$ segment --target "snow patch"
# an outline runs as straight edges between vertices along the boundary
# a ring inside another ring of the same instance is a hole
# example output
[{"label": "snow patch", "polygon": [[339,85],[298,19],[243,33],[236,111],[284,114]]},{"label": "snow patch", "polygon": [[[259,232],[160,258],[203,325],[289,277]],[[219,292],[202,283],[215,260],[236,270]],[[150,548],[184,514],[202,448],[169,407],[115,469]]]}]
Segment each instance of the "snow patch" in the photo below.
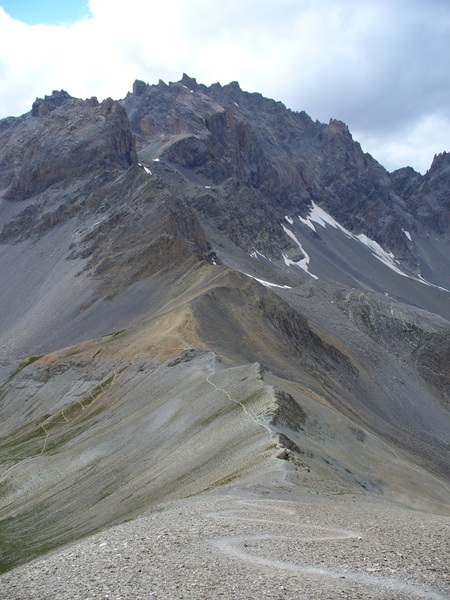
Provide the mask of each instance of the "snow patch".
[{"label": "snow patch", "polygon": [[250,256],[253,258],[257,259],[260,257],[265,259],[268,260],[266,256],[257,250],[255,249],[254,251],[250,253]]},{"label": "snow patch", "polygon": [[284,289],[292,289],[291,286],[275,284],[258,278],[251,275],[245,272],[242,273],[245,274],[245,275],[257,281],[263,285],[267,287],[272,287]]},{"label": "snow patch", "polygon": [[[313,222],[324,227],[328,225],[341,231],[350,239],[359,241],[371,250],[372,255],[392,270],[402,276],[439,289],[445,291],[450,291],[427,281],[420,275],[417,277],[412,276],[404,272],[400,269],[393,253],[387,252],[376,242],[370,239],[364,234],[355,235],[338,223],[334,218],[312,201],[312,208],[309,215],[305,219],[299,216],[299,220],[316,232]],[[299,245],[302,252],[307,256],[294,234],[283,226],[284,231]],[[411,235],[407,231],[403,230],[406,237],[412,242]],[[309,256],[306,264],[306,268],[309,263]],[[304,263],[305,258],[300,262]]]},{"label": "snow patch", "polygon": [[239,107],[239,104],[235,102],[234,101],[235,106]]},{"label": "snow patch", "polygon": [[312,203],[312,208],[309,215],[305,219],[299,216],[299,220],[303,223],[310,227],[313,231],[317,231],[313,223],[313,222],[324,227],[328,225],[340,230],[348,237],[355,237],[351,233],[342,226],[330,215],[320,207],[313,202]]},{"label": "snow patch", "polygon": [[160,160],[158,157],[153,159],[152,158],[153,162],[160,162]]},{"label": "snow patch", "polygon": [[386,252],[378,243],[373,240],[369,238],[364,234],[360,234],[356,236],[351,236],[357,239],[365,245],[371,250],[373,255],[387,266],[402,276],[410,277],[402,271],[396,266],[395,262],[395,256],[391,253]]},{"label": "snow patch", "polygon": [[146,173],[149,173],[147,174],[152,175],[151,171],[145,166],[140,163],[138,163],[138,166],[144,169]]},{"label": "snow patch", "polygon": [[283,254],[283,258],[286,265],[291,266],[295,266],[299,267],[307,273],[317,281],[318,277],[309,271],[309,267],[310,257],[303,248],[301,244],[296,237],[295,234],[283,225],[282,224],[283,229],[288,236],[297,244],[304,258],[299,261],[293,261]]},{"label": "snow patch", "polygon": [[410,278],[413,279],[428,286],[430,286],[438,289],[442,291],[449,292],[450,294],[450,290],[444,287],[439,286],[430,282],[426,280],[419,274],[417,278],[413,277]]},{"label": "snow patch", "polygon": [[365,234],[354,235],[340,224],[330,215],[324,210],[313,202],[312,203],[312,208],[309,215],[305,219],[299,217],[300,221],[307,225],[316,231],[313,222],[324,227],[328,225],[343,232],[349,239],[358,240],[371,250],[373,255],[391,269],[403,276],[410,277],[399,269],[395,262],[395,258],[392,253],[388,253],[376,242],[367,237]]},{"label": "snow patch", "polygon": [[285,219],[288,223],[292,225],[293,223],[293,219],[291,217],[287,216],[285,216]]}]

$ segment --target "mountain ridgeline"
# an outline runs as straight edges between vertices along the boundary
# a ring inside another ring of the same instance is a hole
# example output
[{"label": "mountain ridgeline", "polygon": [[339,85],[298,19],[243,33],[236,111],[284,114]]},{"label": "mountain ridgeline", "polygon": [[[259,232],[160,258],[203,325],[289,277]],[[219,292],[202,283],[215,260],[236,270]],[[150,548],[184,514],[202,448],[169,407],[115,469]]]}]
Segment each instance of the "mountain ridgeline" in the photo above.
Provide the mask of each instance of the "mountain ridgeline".
[{"label": "mountain ridgeline", "polygon": [[259,94],[242,91],[237,83],[203,85],[184,74],[180,82],[149,85],[137,80],[124,100],[77,99],[62,90],[35,101],[29,114],[0,120],[0,525],[0,539],[9,542],[0,564],[4,570],[55,546],[139,514],[159,502],[194,494],[255,473],[282,471],[282,480],[314,489],[381,494],[411,506],[439,512],[448,511],[450,360],[450,153],[439,154],[424,176],[408,167],[389,173],[353,139],[346,125],[335,118],[325,125]]}]

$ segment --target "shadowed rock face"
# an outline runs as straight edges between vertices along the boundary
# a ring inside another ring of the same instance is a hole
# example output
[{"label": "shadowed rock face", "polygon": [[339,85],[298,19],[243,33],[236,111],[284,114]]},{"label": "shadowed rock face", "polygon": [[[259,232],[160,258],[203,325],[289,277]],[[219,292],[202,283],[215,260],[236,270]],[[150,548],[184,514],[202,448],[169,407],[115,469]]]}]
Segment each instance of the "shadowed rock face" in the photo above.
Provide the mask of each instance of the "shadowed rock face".
[{"label": "shadowed rock face", "polygon": [[409,167],[393,172],[391,176],[394,186],[399,193],[407,202],[413,212],[417,215],[418,221],[427,227],[442,235],[448,235],[450,227],[450,204],[448,192],[450,181],[450,153],[444,152],[435,156],[429,170],[422,176]]},{"label": "shadowed rock face", "polygon": [[9,127],[2,127],[0,133],[2,171],[0,179],[0,188],[4,190],[4,197],[9,200],[16,201],[24,200],[43,192],[53,185],[63,181],[65,185],[72,179],[77,179],[92,174],[100,169],[127,168],[137,162],[133,139],[129,128],[127,116],[120,104],[109,99],[99,104],[95,98],[84,101],[71,98],[66,92],[55,92],[50,96],[35,101],[31,114],[9,121]]},{"label": "shadowed rock face", "polygon": [[[234,83],[223,87],[218,84],[207,87],[186,76],[180,82],[168,85],[149,86],[136,81],[133,92],[122,102],[127,111],[140,154],[149,160],[160,157],[197,175],[207,185],[221,186],[221,193],[196,206],[247,250],[254,246],[262,252],[277,255],[283,235],[279,225],[286,215],[303,214],[312,200],[320,204],[343,225],[356,233],[363,233],[381,244],[413,269],[419,262],[417,252],[404,233],[429,227],[441,235],[448,230],[448,207],[442,190],[448,188],[444,159],[437,159],[424,180],[415,172],[389,174],[354,141],[346,125],[332,118],[328,125],[312,121],[304,112],[294,113],[278,102],[244,92]],[[269,222],[274,228],[270,235],[258,238]],[[252,220],[246,219],[244,206],[252,206]],[[240,225],[243,218],[246,226]]]},{"label": "shadowed rock face", "polygon": [[244,476],[264,478],[275,470],[280,480],[303,482],[304,475],[342,490],[385,494],[415,507],[444,512],[448,503],[448,360],[448,154],[438,155],[424,177],[408,168],[389,174],[354,141],[346,125],[334,118],[326,126],[260,95],[243,92],[237,84],[204,86],[185,75],[180,82],[150,86],[138,81],[123,101],[78,100],[63,91],[36,100],[29,114],[0,121],[0,507],[1,568],[8,568],[45,550],[136,515],[159,502],[194,494]]}]

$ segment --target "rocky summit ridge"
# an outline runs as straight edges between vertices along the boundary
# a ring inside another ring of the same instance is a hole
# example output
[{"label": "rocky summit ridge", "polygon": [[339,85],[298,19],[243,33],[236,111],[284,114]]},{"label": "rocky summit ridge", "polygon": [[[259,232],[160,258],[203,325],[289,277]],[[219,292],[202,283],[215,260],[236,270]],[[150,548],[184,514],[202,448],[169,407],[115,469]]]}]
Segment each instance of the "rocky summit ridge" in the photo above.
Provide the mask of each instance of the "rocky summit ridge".
[{"label": "rocky summit ridge", "polygon": [[364,493],[382,496],[418,509],[448,514],[450,314],[449,221],[450,153],[439,154],[424,176],[408,167],[389,173],[354,140],[346,125],[335,118],[325,125],[259,94],[244,92],[236,82],[204,86],[185,74],[179,82],[149,85],[137,80],[124,100],[79,100],[60,90],[34,102],[29,114],[0,120],[0,511],[1,567],[5,570],[51,548],[138,515],[156,504],[253,477],[336,494]]}]

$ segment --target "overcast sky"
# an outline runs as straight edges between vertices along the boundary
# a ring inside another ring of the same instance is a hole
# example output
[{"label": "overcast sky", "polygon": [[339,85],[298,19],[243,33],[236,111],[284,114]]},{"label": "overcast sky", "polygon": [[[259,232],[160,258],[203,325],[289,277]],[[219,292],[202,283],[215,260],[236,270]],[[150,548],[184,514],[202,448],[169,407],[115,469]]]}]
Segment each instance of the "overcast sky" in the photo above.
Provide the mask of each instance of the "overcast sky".
[{"label": "overcast sky", "polygon": [[[27,0],[0,1],[0,118],[27,112],[35,98],[63,88],[76,97],[123,98],[136,78],[151,83],[179,80],[184,72],[205,84],[238,80],[243,90],[259,92],[282,102],[293,110],[304,110],[314,119],[326,122],[332,117],[345,121],[356,140],[389,170],[409,165],[423,173],[429,168],[434,154],[450,149],[450,0],[125,0],[67,0],[63,2]],[[65,7],[66,13],[52,14],[49,6]],[[36,15],[36,6],[43,12]]]}]

